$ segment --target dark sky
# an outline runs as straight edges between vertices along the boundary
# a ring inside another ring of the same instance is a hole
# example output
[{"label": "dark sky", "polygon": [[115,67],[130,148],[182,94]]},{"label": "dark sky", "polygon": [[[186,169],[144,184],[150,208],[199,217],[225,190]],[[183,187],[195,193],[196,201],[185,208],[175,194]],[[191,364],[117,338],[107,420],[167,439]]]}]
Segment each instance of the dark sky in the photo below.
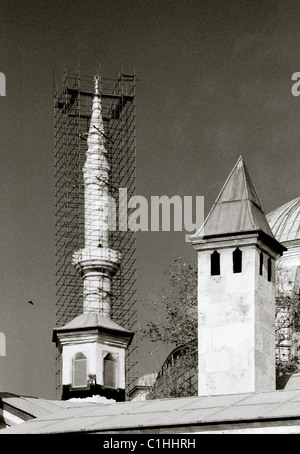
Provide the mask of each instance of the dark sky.
[{"label": "dark sky", "polygon": [[[0,358],[0,391],[28,394],[54,399],[55,347],[51,340],[55,317],[54,159],[53,142],[53,70],[59,82],[66,60],[72,72],[80,61],[82,73],[93,75],[101,64],[103,76],[115,77],[122,71],[129,73],[135,71],[139,80],[136,101],[137,165],[137,193],[148,198],[152,195],[197,195],[205,197],[205,212],[209,210],[239,156],[243,156],[266,213],[299,195],[300,99],[291,95],[291,75],[300,70],[300,5],[299,1],[139,0],[59,0],[0,0],[0,71],[5,74],[7,82],[7,97],[0,97],[0,180],[1,184],[0,331],[7,336],[7,356]],[[184,233],[144,232],[138,235],[138,277],[139,297],[144,301],[158,297],[165,279],[164,272],[175,258],[181,256],[191,262],[197,260],[192,247],[184,241]],[[144,351],[140,358],[141,372],[157,367],[161,358]],[[31,299],[35,305],[26,304]]]}]

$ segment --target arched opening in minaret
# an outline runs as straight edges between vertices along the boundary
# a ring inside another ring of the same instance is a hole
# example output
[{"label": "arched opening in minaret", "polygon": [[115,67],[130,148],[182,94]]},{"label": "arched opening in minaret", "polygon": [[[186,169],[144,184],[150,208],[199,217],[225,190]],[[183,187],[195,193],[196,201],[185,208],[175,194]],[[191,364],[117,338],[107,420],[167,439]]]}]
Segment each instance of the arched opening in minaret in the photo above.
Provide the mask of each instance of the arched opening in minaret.
[{"label": "arched opening in minaret", "polygon": [[214,251],[211,255],[211,276],[220,275],[220,254],[216,251]]},{"label": "arched opening in minaret", "polygon": [[116,388],[116,376],[117,362],[115,357],[110,353],[109,353],[105,356],[104,360],[103,371],[103,379],[104,385],[105,387]]},{"label": "arched opening in minaret", "polygon": [[86,357],[83,353],[79,352],[74,356],[73,361],[73,378],[72,385],[74,388],[81,387],[87,387],[87,359]]},{"label": "arched opening in minaret", "polygon": [[236,248],[233,252],[233,273],[241,273],[242,271],[242,251],[238,248]]}]

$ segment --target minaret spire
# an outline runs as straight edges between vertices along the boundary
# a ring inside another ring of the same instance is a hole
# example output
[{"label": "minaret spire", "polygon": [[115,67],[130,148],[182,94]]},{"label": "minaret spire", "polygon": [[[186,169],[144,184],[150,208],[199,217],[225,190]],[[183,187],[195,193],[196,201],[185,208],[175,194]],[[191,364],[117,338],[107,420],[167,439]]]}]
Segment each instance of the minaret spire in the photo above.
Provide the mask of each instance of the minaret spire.
[{"label": "minaret spire", "polygon": [[95,84],[90,126],[87,140],[88,148],[86,152],[86,160],[83,168],[84,180],[84,210],[85,244],[84,249],[74,253],[73,258],[73,263],[80,273],[84,280],[84,291],[83,312],[97,312],[110,318],[110,301],[111,277],[118,271],[120,260],[120,253],[109,248],[109,208],[110,204],[109,185],[109,167],[107,159],[107,151],[105,147],[103,119],[102,121],[101,97],[99,91],[99,77],[95,76]]},{"label": "minaret spire", "polygon": [[105,148],[104,135],[104,129],[102,115],[101,98],[99,90],[99,76],[94,76],[94,94],[92,108],[91,119],[87,142],[90,150],[92,148],[100,150],[104,153],[108,153]]}]

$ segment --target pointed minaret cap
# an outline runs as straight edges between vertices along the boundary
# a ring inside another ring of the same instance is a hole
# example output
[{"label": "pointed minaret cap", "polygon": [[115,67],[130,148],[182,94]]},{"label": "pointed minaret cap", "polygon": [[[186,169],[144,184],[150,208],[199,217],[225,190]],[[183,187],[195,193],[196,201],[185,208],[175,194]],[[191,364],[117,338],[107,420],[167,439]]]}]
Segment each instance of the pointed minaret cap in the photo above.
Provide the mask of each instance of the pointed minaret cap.
[{"label": "pointed minaret cap", "polygon": [[92,149],[101,149],[102,152],[106,152],[105,148],[104,135],[104,128],[102,116],[101,98],[99,88],[99,76],[94,76],[94,82],[95,80],[94,89],[94,95],[92,107],[92,111],[90,125],[87,142],[89,147],[89,152]]},{"label": "pointed minaret cap", "polygon": [[241,155],[226,181],[219,195],[202,226],[198,232],[189,238],[193,243],[210,238],[247,233],[248,232],[260,232],[269,237],[272,241],[276,242],[279,249],[285,249],[274,237],[263,210],[258,196]]}]

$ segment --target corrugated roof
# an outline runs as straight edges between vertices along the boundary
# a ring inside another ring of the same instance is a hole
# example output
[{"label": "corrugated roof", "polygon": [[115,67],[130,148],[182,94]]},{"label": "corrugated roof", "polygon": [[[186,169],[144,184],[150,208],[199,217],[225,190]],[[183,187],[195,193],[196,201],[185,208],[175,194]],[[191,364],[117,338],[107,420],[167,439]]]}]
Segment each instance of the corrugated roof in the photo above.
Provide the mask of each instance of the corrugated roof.
[{"label": "corrugated roof", "polygon": [[133,433],[146,433],[150,430],[165,431],[169,433],[175,430],[184,434],[188,425],[190,431],[205,431],[212,423],[216,429],[219,425],[238,424],[249,424],[255,422],[274,421],[286,424],[287,419],[300,419],[300,389],[297,390],[286,390],[262,393],[255,393],[215,396],[201,396],[171,399],[163,399],[140,402],[125,402],[108,405],[100,405],[96,404],[70,408],[45,415],[37,419],[0,431],[0,434],[19,433],[72,433],[81,432],[116,433],[120,432]]},{"label": "corrugated roof", "polygon": [[226,181],[220,193],[200,230],[194,236],[190,237],[191,240],[203,237],[233,234],[250,231],[261,231],[273,238],[274,237],[261,206],[258,196],[242,157],[240,157],[237,162]]}]

